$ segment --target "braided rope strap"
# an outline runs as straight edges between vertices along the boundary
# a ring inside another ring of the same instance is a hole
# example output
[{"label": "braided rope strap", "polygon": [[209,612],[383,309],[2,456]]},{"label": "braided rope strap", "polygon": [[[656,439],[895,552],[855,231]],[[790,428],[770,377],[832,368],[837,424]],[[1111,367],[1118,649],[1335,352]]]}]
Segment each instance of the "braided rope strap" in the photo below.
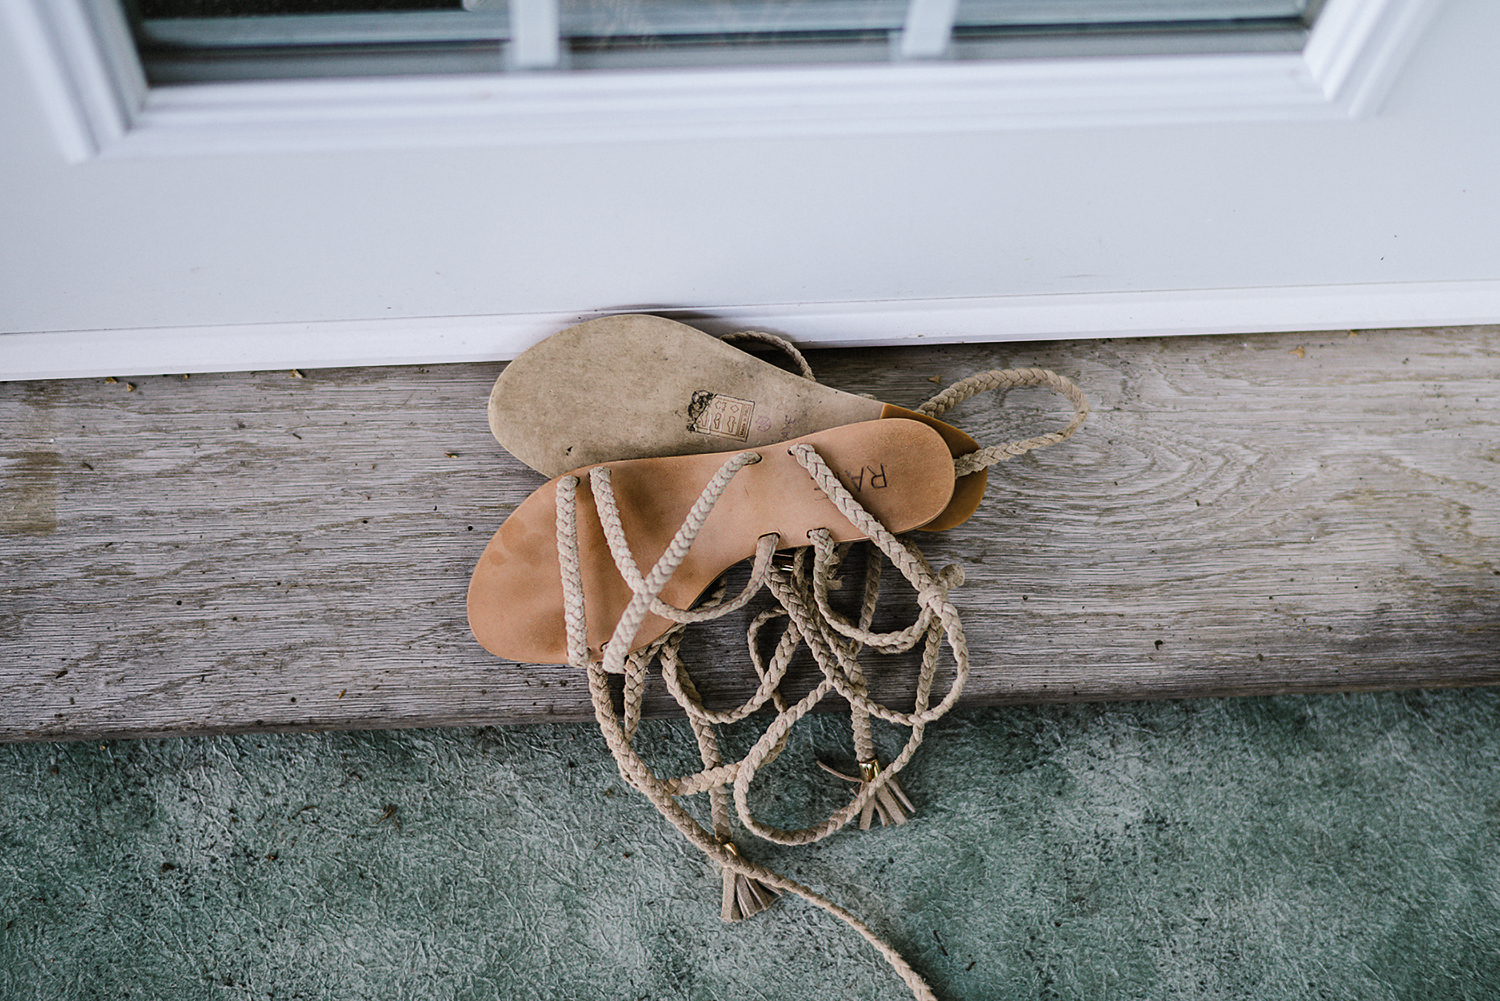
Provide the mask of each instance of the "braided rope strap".
[{"label": "braided rope strap", "polygon": [[[1024,453],[1066,440],[1084,423],[1089,411],[1088,399],[1074,382],[1049,370],[1030,368],[985,371],[965,378],[922,404],[918,412],[935,418],[957,404],[981,392],[1031,386],[1048,387],[1065,396],[1076,408],[1072,419],[1062,430],[984,448],[955,459],[955,475],[963,476]],[[831,557],[820,547],[820,565],[811,575],[818,615],[855,646],[848,650],[848,686],[863,692],[865,682],[857,660],[860,646],[867,643],[885,654],[909,648],[915,637],[925,634],[932,622],[928,610],[904,632],[878,637],[868,633],[879,591],[879,547],[867,546],[866,592],[857,627],[832,611],[827,600],[828,585],[848,550],[847,543]],[[883,770],[875,755],[868,712],[856,704],[851,707],[851,728],[860,776],[848,776],[819,761],[820,767],[864,790],[873,787],[875,796],[867,800],[860,816],[860,829],[868,829],[877,814],[883,825],[900,824],[914,808],[891,770]],[[790,341],[773,334],[747,330],[721,338],[726,343],[762,342],[786,354],[804,378],[817,381],[803,354]],[[930,683],[930,664],[925,664],[919,687]],[[936,655],[936,647],[929,641],[928,660]],[[951,577],[958,567],[951,567],[943,572]],[[790,632],[786,636],[795,638],[801,634]]]},{"label": "braided rope strap", "polygon": [[[867,827],[869,814],[894,800],[911,807],[903,792],[899,796],[889,785],[916,753],[928,724],[949,711],[961,695],[969,670],[967,646],[959,617],[946,592],[963,579],[957,566],[936,575],[915,547],[893,535],[858,503],[812,447],[803,442],[790,451],[839,510],[883,553],[915,589],[922,612],[917,627],[884,635],[844,620],[818,601],[816,593],[827,585],[834,548],[826,532],[813,532],[814,567],[811,584],[800,570],[806,559],[798,552],[790,572],[772,568],[767,583],[791,623],[823,672],[824,680],[804,701],[780,714],[743,758],[734,785],[735,806],[744,827],[764,839],[781,844],[808,844],[831,834],[859,813],[862,827]],[[750,814],[748,790],[758,771],[770,763],[793,724],[829,691],[835,691],[849,703],[854,719],[856,753],[861,762],[861,785],[853,800],[818,825],[788,832],[763,824]],[[926,640],[914,711],[906,713],[870,700],[856,654],[865,643],[889,653],[911,648],[921,638]],[[912,731],[902,751],[883,770],[875,761],[867,726],[871,715]],[[955,674],[941,702],[931,706],[931,690],[944,640],[952,651]]]},{"label": "braided rope strap", "polygon": [[[564,477],[557,485],[557,539],[570,663],[586,671],[596,719],[625,781],[644,795],[691,842],[719,865],[725,876],[721,916],[731,921],[756,913],[783,891],[792,892],[850,925],[879,951],[919,1000],[935,998],[927,984],[901,956],[863,921],[809,888],[745,859],[730,839],[728,787],[733,784],[736,812],[749,829],[785,843],[807,843],[835,832],[888,788],[890,779],[878,775],[821,825],[799,832],[780,832],[754,821],[744,797],[756,773],[780,756],[792,726],[831,691],[838,691],[863,711],[894,721],[910,718],[917,730],[954,703],[968,669],[960,625],[946,594],[948,581],[938,579],[922,560],[859,506],[810,447],[793,453],[822,488],[830,476],[835,506],[865,531],[876,530],[875,543],[901,567],[932,611],[929,618],[944,627],[959,666],[955,685],[940,708],[929,706],[930,681],[921,686],[916,711],[907,715],[874,703],[866,697],[857,659],[857,645],[820,619],[810,582],[768,565],[779,538],[770,534],[759,541],[751,585],[732,601],[724,601],[721,586],[705,606],[688,611],[662,602],[660,592],[687,553],[712,508],[739,470],[760,459],[753,451],[733,455],[710,480],[664,554],[644,575],[629,554],[606,471],[593,470],[589,482],[612,555],[633,594],[597,661],[589,660],[577,523],[578,477]],[[752,659],[761,680],[754,697],[730,713],[707,711],[681,662],[680,645],[686,624],[732,612],[763,584],[793,612],[769,665],[753,652],[755,633],[779,613],[758,616],[751,627]],[[659,658],[665,684],[687,713],[699,745],[702,771],[671,780],[658,776],[634,746],[647,662]],[[775,720],[743,760],[725,764],[713,724],[748,716],[770,700],[777,708]],[[823,680],[794,704],[787,704],[777,691],[792,656],[805,641],[823,671]],[[634,636],[647,613],[667,614],[677,624],[644,650],[629,652]],[[709,792],[712,831],[704,827],[677,800],[696,792]],[[625,676],[623,714],[615,711],[608,675]],[[919,739],[910,743],[884,774],[894,776],[915,751]],[[813,560],[813,572],[828,571],[828,560]],[[797,557],[806,568],[805,548]]]},{"label": "braided rope strap", "polygon": [[[788,567],[772,565],[780,539],[772,534],[759,539],[749,582],[736,598],[725,600],[722,580],[705,603],[688,610],[668,605],[659,596],[737,471],[760,458],[748,451],[731,457],[707,485],[661,559],[644,575],[629,551],[606,467],[592,470],[589,483],[611,555],[633,595],[597,662],[589,660],[577,534],[576,477],[564,477],[557,489],[557,535],[570,663],[586,671],[597,722],[625,781],[644,794],[685,837],[719,865],[723,875],[721,915],[727,922],[750,917],[784,891],[795,893],[848,924],[877,949],[918,999],[935,999],[928,985],[888,943],[851,913],[807,887],[745,859],[733,843],[728,805],[730,789],[740,823],[758,836],[780,844],[807,844],[833,834],[858,814],[865,829],[877,814],[885,824],[902,823],[913,806],[895,778],[919,748],[927,724],[944,715],[958,700],[968,676],[968,654],[962,626],[947,593],[964,579],[957,565],[935,573],[918,549],[890,533],[858,503],[812,448],[804,442],[790,451],[842,514],[867,536],[864,596],[856,620],[834,611],[828,597],[852,544],[835,545],[826,530],[810,533],[811,547],[795,550]],[[785,832],[759,822],[749,811],[748,792],[757,775],[780,756],[796,723],[832,692],[850,705],[852,738],[860,773],[856,795],[820,824]],[[708,711],[681,659],[680,648],[686,625],[722,616],[743,606],[764,587],[780,605],[757,614],[747,631],[748,652],[760,684],[745,704],[728,711]],[[982,449],[954,460],[958,476],[1067,439],[1087,417],[1088,401],[1073,382],[1042,369],[988,371],[963,380],[921,405],[920,412],[935,417],[976,393],[1025,386],[1051,387],[1074,403],[1075,417],[1060,431]],[[659,661],[664,685],[685,712],[700,749],[701,771],[668,779],[657,776],[633,745],[651,662]],[[867,647],[885,655],[909,650],[924,644],[914,707],[905,713],[871,699],[859,655]],[[920,613],[911,626],[885,633],[872,630],[884,555],[916,591]],[[770,703],[776,712],[772,722],[741,760],[726,763],[714,725],[742,720]],[[822,681],[791,705],[779,690],[794,654],[805,644],[822,672]],[[911,734],[901,752],[884,769],[876,759],[871,729],[872,717],[909,728]],[[675,622],[671,630],[642,650],[629,649],[647,613]],[[724,339],[762,341],[784,351],[808,380],[814,375],[797,349],[774,335],[747,333]],[[703,827],[677,800],[703,791],[709,794],[711,832]],[[944,644],[952,651],[953,678],[935,706],[931,695]],[[760,632],[780,617],[787,622],[768,663],[759,654]],[[623,674],[623,713],[615,713],[608,675]]]},{"label": "braided rope strap", "polygon": [[986,447],[958,458],[955,463],[957,475],[963,476],[1030,451],[1066,440],[1083,424],[1089,413],[1089,403],[1081,389],[1069,379],[1049,370],[1036,368],[991,370],[977,373],[955,383],[916,408],[922,415],[937,418],[959,403],[979,393],[1031,386],[1050,388],[1067,398],[1075,407],[1074,417],[1061,430],[1026,439],[1015,440],[1001,445]]},{"label": "braided rope strap", "polygon": [[739,344],[747,342],[766,344],[785,354],[797,369],[798,374],[810,381],[817,381],[810,365],[799,349],[791,342],[777,335],[755,331],[742,331],[723,336],[720,340],[728,344]]},{"label": "braided rope strap", "polygon": [[[1026,439],[1019,439],[996,446],[988,446],[957,459],[956,475],[963,476],[1030,451],[1067,440],[1084,423],[1090,411],[1087,397],[1073,381],[1050,370],[1038,368],[989,370],[971,375],[955,383],[923,403],[915,410],[926,416],[937,418],[959,403],[983,392],[1033,386],[1050,388],[1067,398],[1075,407],[1074,417],[1061,430]],[[800,350],[791,342],[777,335],[758,331],[741,331],[723,336],[720,340],[729,344],[758,343],[767,345],[785,354],[803,378],[817,382],[813,370]]]},{"label": "braided rope strap", "polygon": [[[828,599],[831,581],[853,543],[834,546],[826,532],[814,536],[815,569],[810,576],[810,592],[822,621],[844,637],[849,665],[850,686],[867,695],[858,659],[860,648],[867,644],[880,653],[892,654],[906,651],[925,635],[928,641],[918,682],[917,709],[926,708],[936,665],[938,635],[931,609],[924,608],[916,621],[903,630],[880,634],[870,630],[880,593],[881,550],[875,545],[865,546],[865,588],[857,625],[833,610]],[[856,706],[851,707],[851,728],[859,775],[848,776],[820,761],[820,768],[863,789],[874,786],[875,797],[867,801],[860,814],[860,829],[869,830],[873,818],[878,815],[883,825],[901,825],[915,809],[893,773],[885,775],[875,754],[869,713]],[[937,576],[948,588],[962,584],[962,570],[953,564]],[[913,738],[920,740],[924,723],[914,726]]]}]

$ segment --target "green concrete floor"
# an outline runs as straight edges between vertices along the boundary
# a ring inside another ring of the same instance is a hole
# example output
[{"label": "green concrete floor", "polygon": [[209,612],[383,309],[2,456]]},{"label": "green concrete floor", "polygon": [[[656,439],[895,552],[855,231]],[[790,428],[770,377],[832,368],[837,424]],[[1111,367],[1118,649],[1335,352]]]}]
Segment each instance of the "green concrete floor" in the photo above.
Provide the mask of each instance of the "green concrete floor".
[{"label": "green concrete floor", "polygon": [[[685,998],[896,999],[910,996],[876,953],[847,928],[799,900],[785,900],[743,925],[719,923],[717,874],[638,795],[628,792],[590,725],[0,745],[0,998],[655,999]],[[946,999],[1487,999],[1500,996],[1500,690],[1474,690],[960,710],[934,727],[904,779],[920,813],[901,829],[844,832],[808,849],[746,843],[748,854],[844,903],[890,939]],[[839,783],[811,767],[815,752],[847,765],[839,717],[807,721],[760,797],[766,820],[795,822],[832,803]],[[690,761],[694,745],[685,725],[653,722],[645,728],[666,761]]]}]

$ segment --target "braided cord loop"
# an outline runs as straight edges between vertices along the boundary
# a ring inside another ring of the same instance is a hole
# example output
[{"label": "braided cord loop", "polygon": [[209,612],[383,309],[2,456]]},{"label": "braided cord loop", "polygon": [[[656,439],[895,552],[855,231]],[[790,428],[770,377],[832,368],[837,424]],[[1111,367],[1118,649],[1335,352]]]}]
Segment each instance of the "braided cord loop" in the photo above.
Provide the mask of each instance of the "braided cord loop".
[{"label": "braided cord loop", "polygon": [[797,368],[798,374],[809,381],[816,382],[814,372],[803,354],[790,341],[773,334],[755,331],[743,331],[726,335],[720,339],[726,344],[739,344],[749,342],[766,344],[785,354]]},{"label": "braided cord loop", "polygon": [[1034,386],[1052,389],[1067,398],[1074,406],[1074,416],[1061,430],[983,448],[958,458],[955,463],[957,475],[962,476],[1040,448],[1059,443],[1069,438],[1085,421],[1090,411],[1087,397],[1074,382],[1050,370],[1035,368],[990,370],[972,375],[955,383],[917,407],[917,412],[930,417],[939,417],[957,404],[982,392]]}]

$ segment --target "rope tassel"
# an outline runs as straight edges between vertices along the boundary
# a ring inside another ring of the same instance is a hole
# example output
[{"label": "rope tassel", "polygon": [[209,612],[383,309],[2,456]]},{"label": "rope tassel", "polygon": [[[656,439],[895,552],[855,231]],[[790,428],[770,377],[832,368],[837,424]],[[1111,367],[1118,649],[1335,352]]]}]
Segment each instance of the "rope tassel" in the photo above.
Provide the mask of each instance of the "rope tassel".
[{"label": "rope tassel", "polygon": [[[868,830],[871,825],[872,814],[878,813],[882,824],[887,826],[902,824],[915,809],[904,793],[895,776],[891,774],[866,804],[861,814],[860,823],[861,830]],[[859,762],[862,784],[861,789],[874,783],[881,773],[880,765],[875,759]]]},{"label": "rope tassel", "polygon": [[[883,826],[902,825],[916,809],[907,797],[894,774],[887,777],[880,787],[865,804],[860,815],[860,830],[870,830],[874,816],[878,815]],[[846,775],[821,762],[818,763],[824,770],[846,781],[857,784],[861,794],[881,776],[882,770],[876,759],[859,761],[860,774],[858,778]]]},{"label": "rope tassel", "polygon": [[[723,871],[723,896],[721,917],[724,922],[735,922],[751,917],[770,906],[782,894],[780,890],[725,867]],[[721,845],[738,860],[740,855],[732,842],[725,841]]]}]

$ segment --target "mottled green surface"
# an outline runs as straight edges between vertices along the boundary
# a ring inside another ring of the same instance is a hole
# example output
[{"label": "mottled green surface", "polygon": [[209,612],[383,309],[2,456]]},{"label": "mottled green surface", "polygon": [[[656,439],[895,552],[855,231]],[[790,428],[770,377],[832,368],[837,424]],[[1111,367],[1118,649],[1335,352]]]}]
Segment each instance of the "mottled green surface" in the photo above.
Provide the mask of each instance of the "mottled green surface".
[{"label": "mottled green surface", "polygon": [[[639,796],[627,792],[592,727],[563,727],[264,736],[0,746],[0,999],[114,998],[905,998],[905,989],[857,935],[796,899],[736,927],[718,922],[718,876]],[[1500,996],[1500,693],[1465,691],[965,710],[932,728],[907,782],[921,812],[902,829],[845,832],[809,849],[749,845],[747,853],[824,891],[886,933],[945,998],[1485,999]],[[833,802],[838,782],[807,768],[816,749],[847,765],[838,718],[807,722],[760,802],[768,819],[791,822]],[[692,740],[679,724],[648,725],[666,760],[687,761]]]}]

